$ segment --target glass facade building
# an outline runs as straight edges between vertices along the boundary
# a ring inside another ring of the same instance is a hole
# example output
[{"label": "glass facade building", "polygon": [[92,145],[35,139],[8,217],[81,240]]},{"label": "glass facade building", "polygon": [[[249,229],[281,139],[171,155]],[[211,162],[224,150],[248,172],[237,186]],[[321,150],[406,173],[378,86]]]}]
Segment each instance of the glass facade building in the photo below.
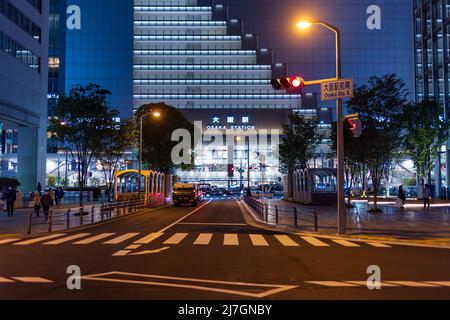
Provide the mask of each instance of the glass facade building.
[{"label": "glass facade building", "polygon": [[[416,99],[419,101],[426,99],[433,99],[440,102],[443,109],[442,114],[448,118],[450,109],[450,16],[450,1],[446,0],[414,0],[415,55],[415,75]],[[432,176],[432,182],[436,187],[436,193],[441,195],[449,197],[450,175],[450,168],[449,164],[450,156],[449,151],[450,141],[442,150],[435,162],[435,169]]]}]

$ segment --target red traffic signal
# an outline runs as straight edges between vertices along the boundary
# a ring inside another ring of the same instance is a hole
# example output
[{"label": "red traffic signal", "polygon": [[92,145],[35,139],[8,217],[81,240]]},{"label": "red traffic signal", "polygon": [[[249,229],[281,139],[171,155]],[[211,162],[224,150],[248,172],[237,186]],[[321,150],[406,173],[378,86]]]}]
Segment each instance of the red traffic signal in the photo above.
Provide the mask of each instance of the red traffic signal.
[{"label": "red traffic signal", "polygon": [[228,177],[232,178],[233,176],[234,178],[235,170],[235,166],[233,164],[229,164],[228,167]]},{"label": "red traffic signal", "polygon": [[300,89],[304,86],[304,79],[300,77],[286,77],[288,78],[273,79],[271,82],[272,87],[276,90]]},{"label": "red traffic signal", "polygon": [[344,130],[348,130],[353,137],[354,138],[359,138],[362,134],[362,123],[360,119],[359,118],[359,114],[353,114],[351,115],[347,115],[344,119]]}]

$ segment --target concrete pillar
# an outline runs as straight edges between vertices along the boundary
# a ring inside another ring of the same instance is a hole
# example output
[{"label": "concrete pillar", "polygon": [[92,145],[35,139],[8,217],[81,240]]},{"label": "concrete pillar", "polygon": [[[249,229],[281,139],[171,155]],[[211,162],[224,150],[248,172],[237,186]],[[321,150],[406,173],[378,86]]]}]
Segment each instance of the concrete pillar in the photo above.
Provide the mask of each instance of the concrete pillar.
[{"label": "concrete pillar", "polygon": [[21,184],[20,190],[24,192],[34,192],[39,181],[44,188],[46,185],[46,174],[45,170],[46,164],[46,155],[45,132],[39,128],[31,127],[20,127],[18,130],[18,150],[17,159],[18,165],[17,169],[18,175],[17,177]]}]

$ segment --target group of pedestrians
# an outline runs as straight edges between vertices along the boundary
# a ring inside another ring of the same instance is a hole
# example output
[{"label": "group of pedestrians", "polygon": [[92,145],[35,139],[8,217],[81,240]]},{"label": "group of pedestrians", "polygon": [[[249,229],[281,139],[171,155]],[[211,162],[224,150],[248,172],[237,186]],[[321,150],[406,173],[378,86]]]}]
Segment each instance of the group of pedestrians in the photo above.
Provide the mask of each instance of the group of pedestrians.
[{"label": "group of pedestrians", "polygon": [[2,202],[2,209],[6,209],[8,217],[12,217],[14,213],[14,209],[15,203],[17,199],[17,191],[14,187],[10,186],[8,186],[1,194],[0,198]]},{"label": "group of pedestrians", "polygon": [[[425,184],[426,185],[423,185],[421,194],[424,204],[424,209],[430,209],[431,199],[431,190],[429,186]],[[404,209],[405,207],[404,206],[406,202],[406,193],[403,186],[400,186],[398,192],[398,198],[400,202],[400,208]]]},{"label": "group of pedestrians", "polygon": [[29,207],[34,207],[36,217],[39,218],[41,209],[42,209],[45,217],[45,221],[47,221],[49,216],[50,208],[54,206],[62,205],[65,193],[62,188],[57,188],[56,190],[50,189],[45,191],[43,196],[40,191],[36,191],[34,194]]}]

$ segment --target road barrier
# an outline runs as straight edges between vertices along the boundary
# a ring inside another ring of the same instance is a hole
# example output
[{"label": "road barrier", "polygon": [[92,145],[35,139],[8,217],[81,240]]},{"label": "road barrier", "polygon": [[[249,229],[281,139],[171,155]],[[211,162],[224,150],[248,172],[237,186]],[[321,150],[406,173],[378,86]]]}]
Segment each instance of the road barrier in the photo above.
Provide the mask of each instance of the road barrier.
[{"label": "road barrier", "polygon": [[267,224],[285,226],[300,228],[307,228],[312,226],[315,232],[318,232],[319,228],[318,214],[315,210],[300,208],[294,206],[282,205],[276,205],[266,201],[259,200],[253,197],[244,196],[243,199],[247,205],[251,207],[260,220]]},{"label": "road barrier", "polygon": [[51,209],[46,220],[42,213],[39,217],[35,217],[35,212],[33,211],[29,213],[27,227],[27,234],[30,235],[33,233],[52,232],[58,230],[63,230],[113,219],[122,216],[133,214],[144,209],[144,200],[129,200],[131,201],[114,202],[104,203],[85,207],[62,209]]}]

